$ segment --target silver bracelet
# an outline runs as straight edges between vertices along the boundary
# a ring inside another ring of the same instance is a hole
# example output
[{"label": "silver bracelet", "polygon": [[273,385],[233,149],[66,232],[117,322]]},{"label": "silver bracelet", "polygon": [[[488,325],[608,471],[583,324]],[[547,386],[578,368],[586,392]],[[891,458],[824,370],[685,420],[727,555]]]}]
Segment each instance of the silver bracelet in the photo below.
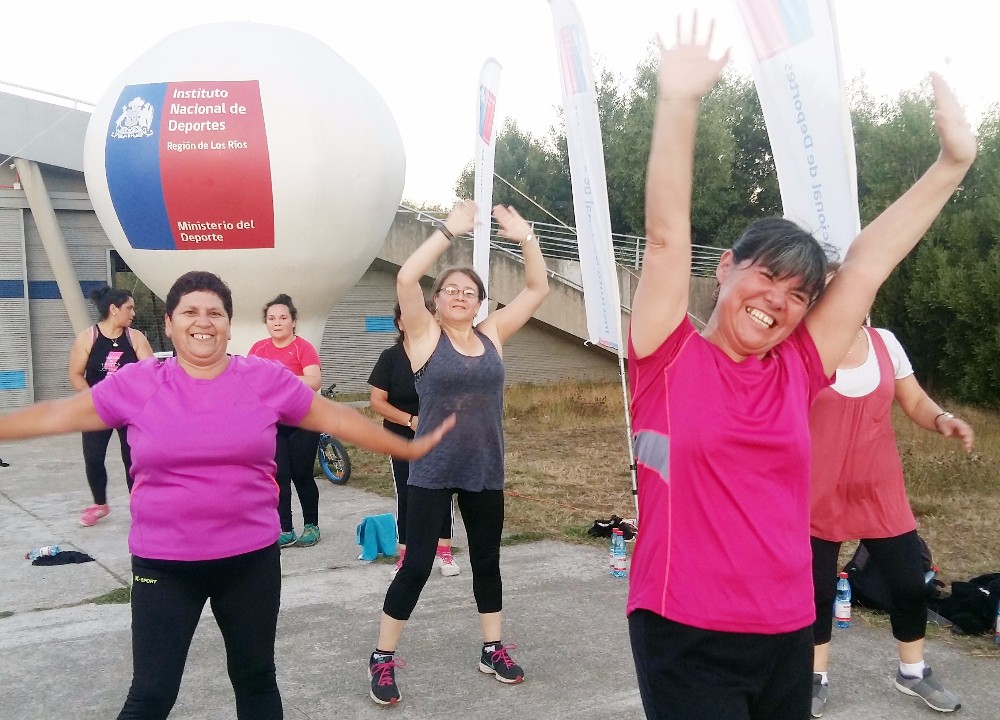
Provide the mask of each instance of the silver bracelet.
[{"label": "silver bracelet", "polygon": [[938,420],[943,417],[946,419],[953,419],[955,416],[951,413],[947,411],[943,411],[936,415],[933,421],[933,425],[936,431],[940,432]]}]

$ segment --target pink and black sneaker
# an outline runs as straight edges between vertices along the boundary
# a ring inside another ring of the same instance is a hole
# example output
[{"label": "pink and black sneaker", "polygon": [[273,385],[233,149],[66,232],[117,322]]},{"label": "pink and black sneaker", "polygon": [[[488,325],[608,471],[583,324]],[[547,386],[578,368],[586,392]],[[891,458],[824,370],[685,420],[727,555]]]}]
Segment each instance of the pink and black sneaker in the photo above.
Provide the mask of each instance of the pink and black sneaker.
[{"label": "pink and black sneaker", "polygon": [[401,694],[396,684],[394,672],[396,667],[405,667],[405,661],[391,654],[374,652],[371,656],[368,671],[370,682],[370,696],[372,700],[381,705],[389,705],[397,703],[401,700]]},{"label": "pink and black sneaker", "polygon": [[481,672],[494,675],[497,680],[504,683],[513,684],[521,683],[524,678],[524,670],[509,656],[509,650],[517,649],[515,644],[505,645],[498,642],[496,643],[484,644],[478,668]]}]

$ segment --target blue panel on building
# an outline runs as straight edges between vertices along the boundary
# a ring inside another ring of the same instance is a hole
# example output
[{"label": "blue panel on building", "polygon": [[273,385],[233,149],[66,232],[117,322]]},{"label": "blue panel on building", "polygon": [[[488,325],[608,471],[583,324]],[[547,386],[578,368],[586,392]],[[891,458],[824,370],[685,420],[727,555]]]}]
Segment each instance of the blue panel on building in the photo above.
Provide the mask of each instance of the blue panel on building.
[{"label": "blue panel on building", "polygon": [[397,329],[394,324],[394,320],[392,316],[371,316],[365,318],[365,331],[373,333],[396,333]]},{"label": "blue panel on building", "polygon": [[0,280],[0,298],[9,299],[24,298],[24,284],[22,280]]},{"label": "blue panel on building", "polygon": [[0,390],[20,390],[26,388],[26,373],[23,371],[0,371]]},{"label": "blue panel on building", "polygon": [[[59,292],[58,285],[55,281],[29,281],[28,288],[29,299],[34,300],[55,300],[62,299],[61,293]],[[84,296],[88,296],[91,291],[106,285],[106,281],[80,281],[81,290]],[[22,294],[7,296],[2,294],[3,288],[0,283],[0,297],[22,297]]]}]

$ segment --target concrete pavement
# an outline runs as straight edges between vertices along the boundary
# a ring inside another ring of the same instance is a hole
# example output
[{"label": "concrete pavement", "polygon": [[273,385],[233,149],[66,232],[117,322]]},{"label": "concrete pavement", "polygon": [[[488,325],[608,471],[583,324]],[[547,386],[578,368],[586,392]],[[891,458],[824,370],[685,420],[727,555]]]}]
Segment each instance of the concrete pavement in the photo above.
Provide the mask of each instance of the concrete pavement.
[{"label": "concrete pavement", "polygon": [[[390,709],[376,706],[367,697],[366,662],[373,645],[390,565],[359,563],[353,530],[362,516],[392,511],[393,501],[321,480],[321,543],[313,548],[284,550],[282,603],[277,642],[277,669],[287,718],[428,718],[439,720],[474,718],[643,718],[629,650],[624,612],[627,583],[606,574],[607,553],[599,548],[545,542],[504,547],[505,641],[518,644],[514,656],[527,672],[524,684],[508,687],[478,672],[479,632],[466,555],[456,553],[463,573],[447,579],[435,571],[407,628],[399,653],[409,664],[396,674],[405,700]],[[127,586],[129,576],[127,495],[114,442],[109,452],[111,515],[90,529],[78,526],[79,513],[89,502],[78,436],[0,444],[0,457],[12,466],[0,469],[0,700],[0,719],[115,718],[126,695],[131,673],[129,611],[127,604],[97,605],[87,600]],[[858,624],[834,637],[833,692],[825,718],[926,720],[938,716],[917,699],[903,696],[891,687],[896,655],[889,630]],[[179,720],[236,718],[221,637],[207,609],[194,639],[178,701],[171,717]],[[1000,668],[996,660],[974,657],[943,639],[928,641],[928,658],[938,675],[964,700],[959,718],[986,720],[1000,716]],[[56,543],[91,554],[97,563],[34,568],[22,555],[33,546]],[[456,546],[465,547],[464,533],[460,527]]]}]

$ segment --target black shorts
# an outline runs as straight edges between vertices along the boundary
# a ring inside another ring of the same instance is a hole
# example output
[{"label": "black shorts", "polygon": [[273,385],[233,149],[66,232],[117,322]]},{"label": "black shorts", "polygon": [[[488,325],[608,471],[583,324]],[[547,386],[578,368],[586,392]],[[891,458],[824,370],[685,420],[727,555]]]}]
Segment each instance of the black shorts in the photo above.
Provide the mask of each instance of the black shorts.
[{"label": "black shorts", "polygon": [[710,631],[674,622],[647,610],[635,610],[629,617],[629,631],[641,697],[647,718],[658,720],[805,720],[810,716],[813,647],[811,626],[790,632],[772,635]]}]

